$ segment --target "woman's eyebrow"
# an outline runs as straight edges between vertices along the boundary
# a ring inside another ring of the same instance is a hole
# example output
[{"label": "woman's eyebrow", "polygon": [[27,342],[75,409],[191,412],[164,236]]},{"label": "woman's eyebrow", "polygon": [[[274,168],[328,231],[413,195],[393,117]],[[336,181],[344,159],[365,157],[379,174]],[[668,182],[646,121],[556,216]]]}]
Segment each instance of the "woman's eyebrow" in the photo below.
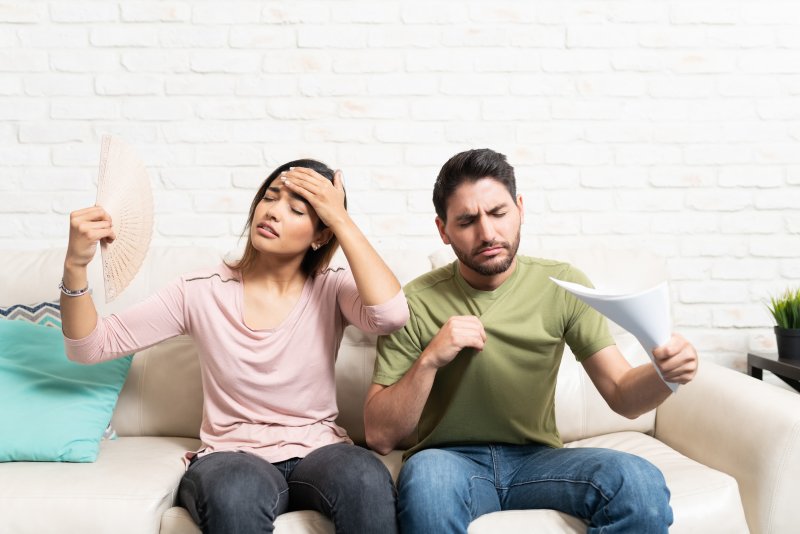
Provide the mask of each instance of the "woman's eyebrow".
[{"label": "woman's eyebrow", "polygon": [[[307,205],[309,205],[308,201],[304,198],[298,194],[293,192],[289,192],[289,194],[292,199],[300,201]],[[277,186],[268,186],[268,191],[276,194],[280,194],[281,188]]]}]

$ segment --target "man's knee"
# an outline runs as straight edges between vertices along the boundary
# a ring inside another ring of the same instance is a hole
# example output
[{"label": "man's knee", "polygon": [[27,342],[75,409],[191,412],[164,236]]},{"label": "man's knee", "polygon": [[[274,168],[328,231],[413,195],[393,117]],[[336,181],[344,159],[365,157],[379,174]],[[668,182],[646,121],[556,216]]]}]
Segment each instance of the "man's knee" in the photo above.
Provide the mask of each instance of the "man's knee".
[{"label": "man's knee", "polygon": [[627,454],[616,455],[616,460],[613,464],[613,468],[620,474],[621,482],[637,493],[654,497],[660,496],[669,501],[669,491],[662,473],[656,466],[647,460],[638,456]]},{"label": "man's knee", "polygon": [[448,507],[454,503],[468,503],[471,499],[471,491],[472,483],[471,478],[462,458],[453,452],[437,449],[426,449],[415,454],[405,462],[398,477],[397,486],[399,499],[405,506],[438,508],[446,503]]},{"label": "man's knee", "polygon": [[645,524],[664,524],[668,525],[672,523],[672,511],[669,504],[670,493],[662,473],[654,464],[643,458],[629,454],[616,454],[612,461],[607,464],[607,468],[614,471],[619,486],[617,490],[617,498],[621,498],[631,503],[631,511]]}]

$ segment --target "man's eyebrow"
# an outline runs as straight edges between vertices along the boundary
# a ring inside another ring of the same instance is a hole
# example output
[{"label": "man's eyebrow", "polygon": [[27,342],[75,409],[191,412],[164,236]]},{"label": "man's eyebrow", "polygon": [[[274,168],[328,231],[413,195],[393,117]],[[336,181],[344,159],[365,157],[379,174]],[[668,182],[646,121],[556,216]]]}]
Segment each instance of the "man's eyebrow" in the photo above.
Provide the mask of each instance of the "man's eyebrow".
[{"label": "man's eyebrow", "polygon": [[[454,218],[459,221],[466,221],[477,218],[479,213],[475,212],[465,212],[458,215]],[[507,208],[507,202],[502,202],[491,208],[485,211],[488,213],[495,213],[503,209]]]},{"label": "man's eyebrow", "polygon": [[[301,201],[302,202],[308,205],[308,201],[304,198],[298,194],[293,192],[289,192],[290,195],[292,199]],[[269,188],[268,186],[268,191],[278,194],[281,192],[280,188],[276,186],[270,186]]]},{"label": "man's eyebrow", "polygon": [[473,212],[465,212],[467,213],[462,213],[456,216],[455,219],[459,221],[468,221],[473,219],[477,217],[477,213]]},{"label": "man's eyebrow", "polygon": [[488,210],[486,210],[490,213],[495,213],[502,210],[507,208],[508,204],[505,202],[503,202],[499,204]]}]

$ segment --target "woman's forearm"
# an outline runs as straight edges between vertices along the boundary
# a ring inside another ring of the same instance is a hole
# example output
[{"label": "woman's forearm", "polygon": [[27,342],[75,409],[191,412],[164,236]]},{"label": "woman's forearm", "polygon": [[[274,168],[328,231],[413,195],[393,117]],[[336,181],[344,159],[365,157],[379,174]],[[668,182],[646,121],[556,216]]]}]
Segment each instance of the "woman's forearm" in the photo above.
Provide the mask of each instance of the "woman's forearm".
[{"label": "woman's forearm", "polygon": [[[88,336],[96,328],[97,318],[97,313],[90,293],[79,296],[68,296],[62,292],[60,298],[62,329],[64,336],[71,339],[81,339]],[[70,290],[75,291],[88,287],[87,270],[86,266],[72,266],[65,263],[63,279],[64,286]]]}]

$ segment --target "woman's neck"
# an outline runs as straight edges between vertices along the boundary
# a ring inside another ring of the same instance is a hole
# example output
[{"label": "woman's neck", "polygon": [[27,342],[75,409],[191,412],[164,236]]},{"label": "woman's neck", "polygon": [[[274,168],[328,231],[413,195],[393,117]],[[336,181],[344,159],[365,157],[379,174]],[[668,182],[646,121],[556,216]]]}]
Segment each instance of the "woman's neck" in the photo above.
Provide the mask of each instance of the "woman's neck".
[{"label": "woman's neck", "polygon": [[299,286],[303,286],[308,277],[300,268],[301,261],[281,262],[261,257],[246,271],[241,274],[247,284],[251,286],[258,286],[280,294],[293,292]]}]

